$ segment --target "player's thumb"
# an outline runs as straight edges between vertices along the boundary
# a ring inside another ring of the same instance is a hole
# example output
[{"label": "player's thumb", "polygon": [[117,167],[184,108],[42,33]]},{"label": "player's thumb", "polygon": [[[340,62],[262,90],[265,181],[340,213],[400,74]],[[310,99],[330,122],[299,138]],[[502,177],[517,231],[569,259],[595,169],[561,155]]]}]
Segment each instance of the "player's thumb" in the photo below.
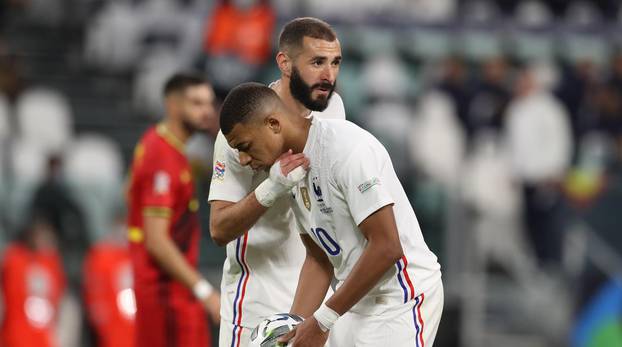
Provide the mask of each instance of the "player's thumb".
[{"label": "player's thumb", "polygon": [[296,329],[294,327],[294,329],[283,335],[277,339],[278,344],[284,346],[292,339],[293,339],[296,333]]}]

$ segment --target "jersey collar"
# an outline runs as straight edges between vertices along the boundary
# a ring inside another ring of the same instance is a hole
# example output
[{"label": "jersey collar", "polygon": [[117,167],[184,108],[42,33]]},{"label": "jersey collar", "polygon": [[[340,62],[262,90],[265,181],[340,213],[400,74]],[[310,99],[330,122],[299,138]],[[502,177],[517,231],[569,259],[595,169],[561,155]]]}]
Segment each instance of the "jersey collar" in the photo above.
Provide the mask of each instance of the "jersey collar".
[{"label": "jersey collar", "polygon": [[183,141],[182,141],[169,130],[164,123],[159,123],[156,128],[156,133],[160,136],[168,143],[174,148],[178,150],[180,153],[185,154],[185,145]]}]

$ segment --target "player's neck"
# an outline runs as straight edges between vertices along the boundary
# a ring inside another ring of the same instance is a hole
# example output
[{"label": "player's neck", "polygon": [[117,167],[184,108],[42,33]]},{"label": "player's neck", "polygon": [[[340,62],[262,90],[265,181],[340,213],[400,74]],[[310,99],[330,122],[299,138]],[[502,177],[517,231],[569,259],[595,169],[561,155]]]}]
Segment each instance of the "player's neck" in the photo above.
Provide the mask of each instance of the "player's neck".
[{"label": "player's neck", "polygon": [[307,142],[311,125],[311,119],[305,118],[299,118],[294,121],[294,125],[291,132],[288,137],[288,140],[285,142],[288,144],[287,148],[291,148],[294,153],[299,153],[303,152]]},{"label": "player's neck", "polygon": [[185,145],[187,141],[191,135],[180,122],[177,122],[171,119],[166,119],[163,123],[167,130],[169,132],[177,139],[183,144]]},{"label": "player's neck", "polygon": [[307,119],[312,110],[307,109],[304,105],[294,98],[290,91],[289,86],[289,79],[284,76],[274,84],[272,88],[277,94],[288,109],[289,109],[297,115]]}]

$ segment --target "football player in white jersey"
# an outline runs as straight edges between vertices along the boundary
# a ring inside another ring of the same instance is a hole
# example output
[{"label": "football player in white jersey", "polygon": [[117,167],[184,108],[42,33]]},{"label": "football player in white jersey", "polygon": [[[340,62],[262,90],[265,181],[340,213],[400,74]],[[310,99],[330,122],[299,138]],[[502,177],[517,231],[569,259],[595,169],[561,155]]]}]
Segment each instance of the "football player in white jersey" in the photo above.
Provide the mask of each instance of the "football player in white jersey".
[{"label": "football player in white jersey", "polygon": [[[252,329],[260,322],[261,318],[280,312],[288,312],[294,297],[299,273],[304,260],[304,249],[295,231],[296,227],[287,197],[278,198],[287,194],[290,189],[282,189],[278,195],[266,188],[271,182],[266,171],[270,166],[254,161],[243,152],[239,153],[228,145],[223,135],[219,133],[216,141],[214,155],[214,172],[210,188],[209,199],[211,205],[210,230],[213,240],[220,245],[226,245],[226,257],[221,285],[221,316],[219,345],[223,347],[246,346]],[[333,30],[326,22],[313,18],[297,18],[285,25],[279,37],[279,51],[276,60],[283,76],[271,86],[291,112],[300,117],[336,118],[345,119],[345,112],[341,98],[334,90],[341,60],[340,44]],[[287,174],[298,166],[306,168],[309,164],[302,154],[291,155],[286,153],[280,161]]]},{"label": "football player in white jersey", "polygon": [[[306,257],[291,312],[308,318],[282,340],[294,339],[294,346],[323,346],[335,322],[340,320],[340,335],[344,333],[342,322],[346,322],[348,335],[339,346],[432,346],[443,308],[443,294],[440,266],[435,255],[428,248],[423,238],[416,216],[398,179],[387,151],[374,136],[350,122],[339,120],[326,120],[297,117],[284,105],[273,90],[258,83],[245,83],[233,89],[223,103],[220,118],[221,129],[230,146],[251,157],[251,162],[271,165],[270,177],[292,187],[290,199],[306,251]],[[303,154],[311,163],[305,178],[284,172],[277,160],[285,151]],[[334,294],[323,303],[333,275],[337,282]]]}]

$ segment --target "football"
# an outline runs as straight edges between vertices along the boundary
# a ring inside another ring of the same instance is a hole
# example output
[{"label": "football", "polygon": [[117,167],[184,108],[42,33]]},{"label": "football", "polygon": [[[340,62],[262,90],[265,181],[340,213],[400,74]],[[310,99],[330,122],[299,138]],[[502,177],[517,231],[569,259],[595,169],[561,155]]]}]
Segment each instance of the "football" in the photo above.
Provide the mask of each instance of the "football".
[{"label": "football", "polygon": [[249,347],[270,347],[285,346],[277,343],[277,339],[290,331],[297,325],[303,321],[303,319],[297,315],[286,313],[278,313],[280,314],[275,314],[264,319],[254,328],[251,334]]}]

